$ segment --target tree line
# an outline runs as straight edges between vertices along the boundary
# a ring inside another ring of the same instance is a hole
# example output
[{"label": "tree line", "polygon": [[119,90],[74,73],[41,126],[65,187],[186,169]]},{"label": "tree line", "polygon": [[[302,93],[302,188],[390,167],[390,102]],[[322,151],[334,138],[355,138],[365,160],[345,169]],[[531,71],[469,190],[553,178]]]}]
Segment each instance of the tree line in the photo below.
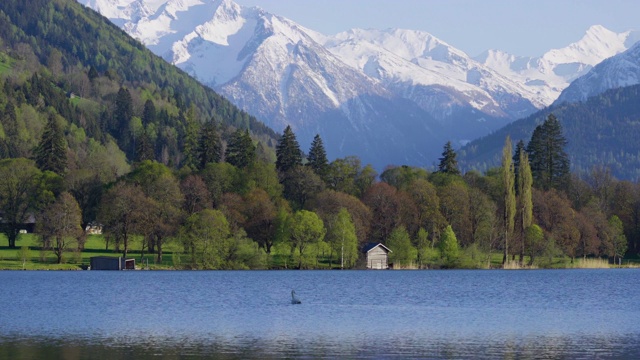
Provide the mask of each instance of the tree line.
[{"label": "tree line", "polygon": [[[315,137],[306,157],[289,126],[276,143],[276,162],[261,158],[246,130],[236,130],[227,143],[221,140],[215,125],[208,125],[193,144],[195,157],[190,165],[174,168],[150,159],[134,163],[132,171],[105,183],[95,176],[84,177],[68,169],[58,173],[46,157],[53,152],[35,152],[34,159],[13,158],[0,161],[0,207],[11,231],[6,232],[13,247],[21,223],[35,213],[43,246],[54,250],[61,260],[66,250],[82,246],[86,222],[95,220],[104,226],[105,238],[125,257],[131,252],[155,254],[160,262],[167,242],[179,244],[182,250],[173,263],[181,268],[210,269],[271,268],[275,253],[285,261],[278,266],[301,268],[333,267],[356,268],[362,260],[361,249],[369,242],[382,242],[393,251],[390,255],[394,265],[427,268],[450,267],[487,267],[492,253],[503,253],[503,263],[517,262],[523,265],[547,266],[554,257],[597,257],[615,259],[638,252],[640,191],[638,184],[614,179],[606,168],[596,167],[584,180],[570,173],[560,122],[551,114],[527,143],[519,142],[513,150],[509,137],[505,142],[501,166],[483,174],[473,171],[461,174],[451,143],[446,143],[437,172],[408,166],[388,167],[379,176],[371,166],[363,166],[356,156],[328,161],[320,135]],[[38,148],[44,148],[52,131],[44,131]]]}]

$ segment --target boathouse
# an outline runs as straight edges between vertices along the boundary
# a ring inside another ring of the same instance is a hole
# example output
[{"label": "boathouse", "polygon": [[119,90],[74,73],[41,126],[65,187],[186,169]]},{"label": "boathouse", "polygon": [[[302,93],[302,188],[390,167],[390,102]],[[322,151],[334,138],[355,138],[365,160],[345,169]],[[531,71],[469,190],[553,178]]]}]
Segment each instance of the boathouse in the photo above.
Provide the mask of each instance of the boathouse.
[{"label": "boathouse", "polygon": [[365,245],[363,251],[366,257],[366,269],[389,269],[388,260],[388,253],[392,251],[387,247],[381,243],[370,243]]},{"label": "boathouse", "polygon": [[135,270],[135,259],[127,259],[120,257],[99,256],[95,257],[90,257],[90,270]]}]

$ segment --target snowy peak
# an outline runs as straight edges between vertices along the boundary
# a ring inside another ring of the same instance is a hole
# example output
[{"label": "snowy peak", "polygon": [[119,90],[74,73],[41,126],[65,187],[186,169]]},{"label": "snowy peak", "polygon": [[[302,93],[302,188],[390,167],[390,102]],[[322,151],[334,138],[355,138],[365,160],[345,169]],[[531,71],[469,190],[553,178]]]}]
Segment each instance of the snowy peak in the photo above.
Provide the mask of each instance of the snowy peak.
[{"label": "snowy peak", "polygon": [[585,75],[576,80],[568,87],[564,90],[556,102],[558,103],[583,101],[590,97],[604,92],[610,89],[640,84],[640,43],[636,43],[633,47],[622,53],[605,60],[596,66]]},{"label": "snowy peak", "polygon": [[595,65],[612,56],[624,51],[640,38],[640,33],[635,31],[616,33],[607,29],[600,25],[594,25],[588,29],[583,37],[578,41],[560,49],[553,49],[539,57],[519,57],[497,50],[488,50],[474,59],[536,93],[545,105],[550,105],[572,81],[585,74]]},{"label": "snowy peak", "polygon": [[579,63],[593,66],[599,63],[603,60],[627,49],[625,44],[630,32],[625,32],[619,34],[609,30],[600,25],[594,25],[588,29],[582,39],[561,49],[554,49],[544,54],[542,58],[552,63],[562,64],[571,63]]}]

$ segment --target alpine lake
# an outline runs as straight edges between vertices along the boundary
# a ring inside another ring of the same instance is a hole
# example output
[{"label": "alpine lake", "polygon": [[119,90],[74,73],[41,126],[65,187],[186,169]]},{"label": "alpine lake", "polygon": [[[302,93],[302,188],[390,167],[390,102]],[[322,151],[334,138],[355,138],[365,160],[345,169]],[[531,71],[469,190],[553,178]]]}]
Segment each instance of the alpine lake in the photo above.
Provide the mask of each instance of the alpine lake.
[{"label": "alpine lake", "polygon": [[[442,359],[561,359],[640,359],[640,269],[606,269],[601,270],[509,270],[317,271],[0,271],[0,359],[279,359],[283,358],[406,359],[415,358]],[[292,288],[302,304],[291,304]]]}]

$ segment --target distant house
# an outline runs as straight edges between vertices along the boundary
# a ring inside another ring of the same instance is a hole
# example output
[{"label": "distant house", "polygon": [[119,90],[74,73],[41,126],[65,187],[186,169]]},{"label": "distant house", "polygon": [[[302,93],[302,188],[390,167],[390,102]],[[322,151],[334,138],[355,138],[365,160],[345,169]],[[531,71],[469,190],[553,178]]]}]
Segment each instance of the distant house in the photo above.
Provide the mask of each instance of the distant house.
[{"label": "distant house", "polygon": [[127,259],[119,257],[99,256],[95,257],[90,257],[90,270],[135,270],[135,259]]},{"label": "distant house", "polygon": [[380,243],[369,243],[362,249],[366,256],[366,269],[389,269],[388,260],[388,253],[392,251],[384,245]]},{"label": "distant house", "polygon": [[86,227],[85,229],[85,233],[88,234],[94,235],[97,234],[97,235],[102,234],[102,225],[98,223],[94,222],[90,222]]}]

